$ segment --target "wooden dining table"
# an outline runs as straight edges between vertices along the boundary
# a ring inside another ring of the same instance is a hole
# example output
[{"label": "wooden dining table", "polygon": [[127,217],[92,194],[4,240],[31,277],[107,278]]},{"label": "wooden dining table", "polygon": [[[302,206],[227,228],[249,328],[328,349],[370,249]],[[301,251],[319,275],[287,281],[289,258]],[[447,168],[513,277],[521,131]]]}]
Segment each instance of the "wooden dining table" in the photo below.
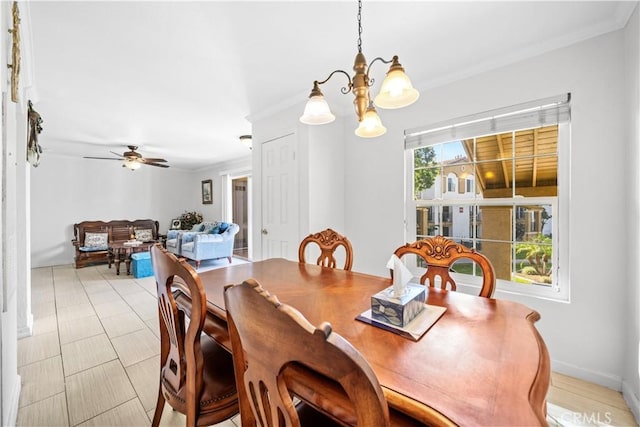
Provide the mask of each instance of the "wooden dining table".
[{"label": "wooden dining table", "polygon": [[[546,345],[534,325],[540,317],[538,313],[522,304],[498,299],[491,299],[427,287],[426,304],[447,307],[444,315],[417,341],[357,320],[357,316],[371,307],[371,296],[390,285],[390,278],[328,268],[280,259],[268,259],[263,261],[231,266],[200,273],[207,296],[208,314],[204,330],[230,351],[223,292],[226,285],[239,283],[252,277],[282,302],[296,307],[314,326],[328,320],[334,331],[349,341],[368,361],[378,378],[390,407],[426,424],[474,426],[511,426],[546,425],[546,395],[550,379],[550,363]],[[182,305],[189,305],[188,295],[178,293],[177,301]]]}]

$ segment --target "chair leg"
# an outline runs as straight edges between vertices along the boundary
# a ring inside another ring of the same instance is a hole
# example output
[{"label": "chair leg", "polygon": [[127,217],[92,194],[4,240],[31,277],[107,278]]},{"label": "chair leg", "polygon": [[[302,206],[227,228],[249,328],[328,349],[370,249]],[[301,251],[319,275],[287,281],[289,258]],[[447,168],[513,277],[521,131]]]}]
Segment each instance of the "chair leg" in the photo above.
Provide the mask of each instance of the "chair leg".
[{"label": "chair leg", "polygon": [[154,414],[154,417],[152,423],[152,427],[157,427],[159,426],[163,411],[165,404],[165,399],[163,394],[162,393],[162,389],[160,386],[158,392],[158,397]]}]

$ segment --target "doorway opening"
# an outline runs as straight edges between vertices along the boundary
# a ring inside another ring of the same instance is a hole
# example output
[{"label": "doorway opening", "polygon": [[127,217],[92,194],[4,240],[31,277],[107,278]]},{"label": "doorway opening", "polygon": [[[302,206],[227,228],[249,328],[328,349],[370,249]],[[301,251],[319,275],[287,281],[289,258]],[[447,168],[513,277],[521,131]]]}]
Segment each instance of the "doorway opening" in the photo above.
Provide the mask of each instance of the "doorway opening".
[{"label": "doorway opening", "polygon": [[239,232],[235,235],[234,250],[234,255],[242,258],[249,259],[250,229],[249,231],[250,211],[249,206],[250,196],[250,177],[246,176],[231,179],[231,209],[232,221],[239,225]]}]

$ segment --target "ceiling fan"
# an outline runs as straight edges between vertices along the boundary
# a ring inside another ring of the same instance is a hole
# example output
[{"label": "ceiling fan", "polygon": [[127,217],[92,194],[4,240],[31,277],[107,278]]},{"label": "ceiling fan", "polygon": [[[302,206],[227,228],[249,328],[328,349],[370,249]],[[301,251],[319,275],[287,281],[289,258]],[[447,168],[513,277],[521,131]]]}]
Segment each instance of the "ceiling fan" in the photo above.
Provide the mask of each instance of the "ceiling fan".
[{"label": "ceiling fan", "polygon": [[92,157],[86,156],[83,158],[92,159],[116,160],[123,161],[123,166],[131,170],[135,170],[139,168],[141,164],[142,164],[166,168],[170,165],[161,164],[167,162],[167,160],[160,158],[145,158],[135,150],[139,147],[130,145],[128,147],[130,151],[126,151],[121,155],[112,151],[109,152],[119,157],[120,158],[106,157]]}]

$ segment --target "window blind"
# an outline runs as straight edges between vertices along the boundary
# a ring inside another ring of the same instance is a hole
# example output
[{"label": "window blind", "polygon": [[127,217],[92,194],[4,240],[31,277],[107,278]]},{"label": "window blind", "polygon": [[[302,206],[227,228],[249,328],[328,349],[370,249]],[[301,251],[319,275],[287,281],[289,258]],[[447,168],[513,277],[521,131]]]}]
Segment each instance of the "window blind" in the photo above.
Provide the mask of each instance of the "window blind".
[{"label": "window blind", "polygon": [[538,100],[522,104],[463,117],[405,131],[405,149],[413,149],[445,142],[453,141],[494,134],[534,128],[558,124],[570,121],[570,103],[571,93]]}]

